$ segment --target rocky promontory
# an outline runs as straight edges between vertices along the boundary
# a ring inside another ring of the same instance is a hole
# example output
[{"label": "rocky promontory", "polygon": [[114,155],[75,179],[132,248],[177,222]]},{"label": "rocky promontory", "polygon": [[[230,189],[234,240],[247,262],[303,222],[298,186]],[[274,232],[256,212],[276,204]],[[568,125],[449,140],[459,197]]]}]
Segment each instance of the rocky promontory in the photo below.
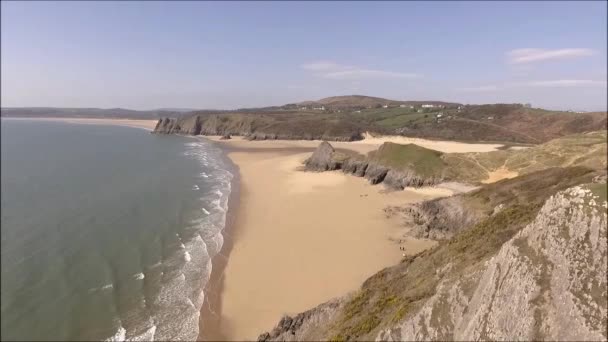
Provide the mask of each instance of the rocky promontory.
[{"label": "rocky promontory", "polygon": [[[328,171],[341,169],[345,173],[365,178],[372,184],[382,183],[388,187],[395,189],[403,189],[407,187],[418,187],[434,185],[444,180],[439,169],[428,172],[420,172],[416,169],[419,165],[417,159],[421,158],[421,151],[425,158],[436,158],[436,151],[429,150],[413,144],[401,145],[390,143],[385,143],[376,151],[366,158],[359,156],[349,156],[336,152],[329,142],[323,141],[318,147],[310,158],[305,161],[305,169],[311,171]],[[430,163],[426,159],[420,163]],[[401,152],[406,156],[402,159]],[[399,158],[395,162],[394,158]],[[399,156],[393,155],[399,153]]]}]

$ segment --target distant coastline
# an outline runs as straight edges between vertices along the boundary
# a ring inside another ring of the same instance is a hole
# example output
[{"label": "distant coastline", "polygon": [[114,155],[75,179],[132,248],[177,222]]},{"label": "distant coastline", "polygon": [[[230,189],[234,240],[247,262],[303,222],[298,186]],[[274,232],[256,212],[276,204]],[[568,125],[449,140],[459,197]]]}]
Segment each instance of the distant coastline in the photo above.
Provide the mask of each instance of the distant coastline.
[{"label": "distant coastline", "polygon": [[14,117],[6,116],[1,119],[18,120],[27,120],[50,121],[58,121],[67,123],[80,124],[107,125],[115,125],[126,126],[145,129],[149,131],[153,131],[158,120],[146,120],[130,119],[108,118],[85,118],[51,117]]}]

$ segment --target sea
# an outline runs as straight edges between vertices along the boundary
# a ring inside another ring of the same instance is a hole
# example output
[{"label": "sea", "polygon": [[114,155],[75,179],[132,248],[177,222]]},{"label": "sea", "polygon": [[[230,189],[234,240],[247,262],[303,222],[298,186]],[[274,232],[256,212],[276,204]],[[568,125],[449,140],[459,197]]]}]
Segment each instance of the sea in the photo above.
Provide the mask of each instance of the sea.
[{"label": "sea", "polygon": [[1,340],[63,340],[140,341],[195,340],[199,333],[199,317],[205,294],[203,290],[212,272],[211,259],[221,251],[233,170],[221,150],[209,142],[181,136],[152,134],[144,129],[120,126],[77,124],[52,121],[12,119],[2,118],[1,123]]}]

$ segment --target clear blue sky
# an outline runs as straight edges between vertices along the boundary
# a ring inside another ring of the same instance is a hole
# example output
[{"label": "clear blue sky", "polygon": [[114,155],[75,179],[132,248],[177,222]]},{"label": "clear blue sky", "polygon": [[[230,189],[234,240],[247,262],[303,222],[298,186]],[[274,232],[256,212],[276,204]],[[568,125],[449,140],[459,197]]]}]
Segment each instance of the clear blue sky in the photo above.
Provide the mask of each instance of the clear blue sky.
[{"label": "clear blue sky", "polygon": [[2,106],[123,107],[137,109],[168,107],[197,108],[229,108],[274,105],[338,95],[361,94],[404,100],[444,100],[468,103],[530,102],[536,107],[591,110],[606,110],[607,14],[606,2],[345,2],[246,2],[12,2],[2,1],[1,34]]}]

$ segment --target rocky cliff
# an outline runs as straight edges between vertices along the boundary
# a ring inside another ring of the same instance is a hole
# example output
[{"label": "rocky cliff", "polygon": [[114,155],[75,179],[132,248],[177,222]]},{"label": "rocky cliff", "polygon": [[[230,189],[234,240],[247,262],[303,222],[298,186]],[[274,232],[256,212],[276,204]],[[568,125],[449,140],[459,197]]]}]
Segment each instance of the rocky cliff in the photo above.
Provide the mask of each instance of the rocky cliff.
[{"label": "rocky cliff", "polygon": [[226,135],[243,136],[251,140],[279,139],[284,140],[318,140],[341,141],[351,141],[363,139],[361,126],[344,120],[331,118],[327,116],[312,116],[308,115],[302,116],[282,114],[267,115],[257,114],[240,114],[230,113],[228,114],[216,114],[192,115],[179,118],[163,118],[158,121],[154,133],[165,134],[210,135]]},{"label": "rocky cliff", "polygon": [[[561,190],[545,186],[544,201],[507,201],[503,207],[489,216],[467,225],[434,248],[404,259],[401,263],[383,270],[366,280],[358,292],[319,306],[303,314],[286,318],[271,332],[260,335],[259,340],[478,340],[606,340],[608,324],[607,272],[608,250],[606,185],[604,177],[585,172],[577,177],[584,183]],[[498,184],[498,192],[508,192],[514,184]],[[589,183],[593,179],[600,183]]]},{"label": "rocky cliff", "polygon": [[592,176],[606,175],[601,171],[579,166],[566,168],[551,168],[534,172],[510,179],[506,179],[496,183],[486,185],[477,190],[468,193],[402,206],[392,206],[384,209],[388,217],[399,217],[403,224],[410,229],[408,233],[415,237],[438,240],[449,239],[462,230],[492,216],[497,214],[502,210],[515,204],[542,204],[553,193],[581,183],[590,181]]}]

